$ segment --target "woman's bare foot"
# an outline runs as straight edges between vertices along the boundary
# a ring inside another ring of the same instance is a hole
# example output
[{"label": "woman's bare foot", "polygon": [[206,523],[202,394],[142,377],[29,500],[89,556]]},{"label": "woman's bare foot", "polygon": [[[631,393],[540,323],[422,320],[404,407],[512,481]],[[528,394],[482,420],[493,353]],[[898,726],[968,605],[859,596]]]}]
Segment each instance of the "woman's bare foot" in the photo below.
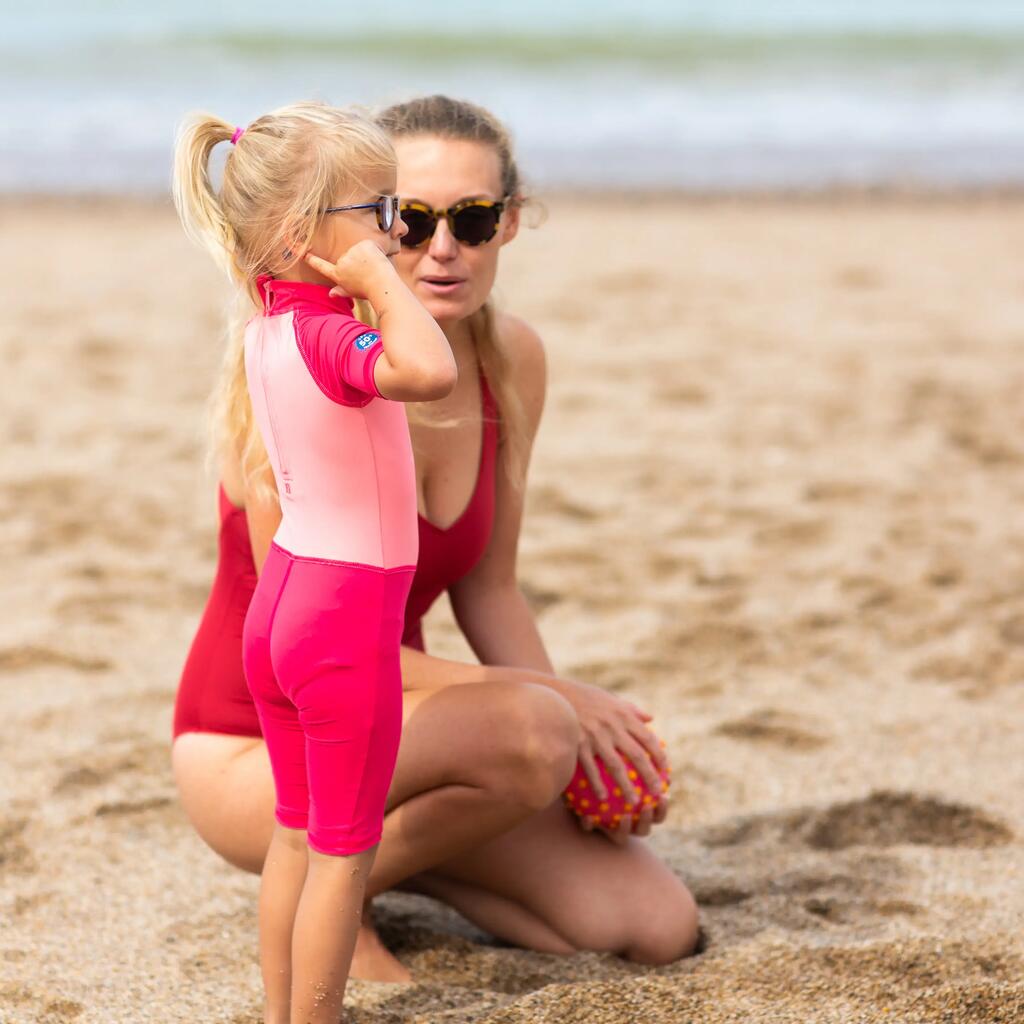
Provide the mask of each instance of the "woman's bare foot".
[{"label": "woman's bare foot", "polygon": [[369,981],[407,983],[412,981],[411,973],[384,945],[373,925],[369,901],[364,908],[362,923],[358,933],[350,971],[351,978]]}]

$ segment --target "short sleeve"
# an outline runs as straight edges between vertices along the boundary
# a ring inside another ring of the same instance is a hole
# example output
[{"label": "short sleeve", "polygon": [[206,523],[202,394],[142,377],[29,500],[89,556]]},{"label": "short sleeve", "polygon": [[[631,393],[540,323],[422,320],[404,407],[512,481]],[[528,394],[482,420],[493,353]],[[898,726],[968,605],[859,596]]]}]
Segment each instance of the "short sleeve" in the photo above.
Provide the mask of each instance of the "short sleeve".
[{"label": "short sleeve", "polygon": [[298,347],[310,372],[321,391],[333,401],[346,406],[363,406],[374,397],[381,397],[374,381],[374,367],[383,350],[379,331],[344,313],[296,314],[294,322]]}]

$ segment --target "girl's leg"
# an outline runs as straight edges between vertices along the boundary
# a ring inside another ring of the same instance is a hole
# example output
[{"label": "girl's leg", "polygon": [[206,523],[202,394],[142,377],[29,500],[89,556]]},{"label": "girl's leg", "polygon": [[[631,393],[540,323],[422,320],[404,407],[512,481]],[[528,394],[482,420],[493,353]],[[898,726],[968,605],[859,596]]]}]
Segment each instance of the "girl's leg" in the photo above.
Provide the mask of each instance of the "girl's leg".
[{"label": "girl's leg", "polygon": [[374,859],[375,848],[350,856],[325,855],[311,848],[308,853],[309,868],[295,920],[291,959],[293,966],[291,1024],[336,1024],[341,1019],[346,985],[354,950],[367,878]]},{"label": "girl's leg", "polygon": [[308,860],[306,832],[276,824],[262,872],[259,903],[260,959],[265,992],[265,1024],[289,1024],[292,984],[292,940],[297,908],[306,881]]}]

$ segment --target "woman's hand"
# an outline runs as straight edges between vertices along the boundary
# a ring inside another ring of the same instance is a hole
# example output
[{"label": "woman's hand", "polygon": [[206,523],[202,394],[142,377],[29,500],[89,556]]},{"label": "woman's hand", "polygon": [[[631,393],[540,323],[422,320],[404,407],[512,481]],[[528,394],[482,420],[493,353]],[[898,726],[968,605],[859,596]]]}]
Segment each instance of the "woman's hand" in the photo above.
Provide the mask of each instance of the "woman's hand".
[{"label": "woman's hand", "polygon": [[[609,795],[595,761],[595,755],[599,755],[616,784],[625,791],[631,791],[634,785],[629,779],[622,757],[628,757],[651,793],[661,793],[660,770],[668,769],[668,760],[660,741],[648,724],[652,717],[637,706],[598,687],[578,681],[559,679],[557,690],[569,701],[577,715],[582,733],[578,757],[597,799],[605,799]],[[624,817],[617,830],[601,829],[612,839],[623,842],[630,834],[647,835],[653,825],[664,821],[668,808],[668,801],[664,798],[643,809],[637,822]],[[580,819],[582,828],[589,830],[593,828],[585,819]]]},{"label": "woman's hand", "polygon": [[369,299],[371,291],[380,285],[382,276],[386,275],[397,276],[393,266],[383,251],[371,239],[364,239],[350,248],[334,264],[308,251],[304,257],[306,263],[315,271],[335,283],[332,294],[350,298]]}]

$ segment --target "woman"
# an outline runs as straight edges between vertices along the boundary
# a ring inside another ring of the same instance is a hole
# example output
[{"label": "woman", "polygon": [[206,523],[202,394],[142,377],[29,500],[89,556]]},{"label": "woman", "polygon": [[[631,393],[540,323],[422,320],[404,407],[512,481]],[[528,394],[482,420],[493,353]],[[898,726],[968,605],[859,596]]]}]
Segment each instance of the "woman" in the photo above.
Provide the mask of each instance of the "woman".
[{"label": "woman", "polygon": [[[545,357],[539,336],[519,318],[493,312],[488,302],[501,248],[516,238],[523,192],[506,131],[490,114],[470,104],[434,96],[391,107],[379,119],[395,142],[407,235],[395,266],[447,335],[459,368],[459,383],[448,398],[410,415],[420,506],[420,558],[408,605],[402,654],[403,732],[381,843],[367,889],[369,897],[398,886],[443,900],[482,928],[511,943],[546,952],[611,951],[643,963],[667,963],[693,952],[697,934],[697,911],[687,888],[640,840],[665,814],[664,803],[610,836],[592,834],[558,800],[579,759],[596,783],[595,754],[624,782],[618,749],[656,784],[655,767],[665,759],[642,711],[602,689],[556,676],[515,576],[526,464],[543,408]],[[219,403],[223,439],[220,557],[214,588],[182,677],[175,717],[174,770],[184,806],[202,838],[228,861],[259,873],[273,828],[274,784],[241,667],[239,636],[248,601],[281,513],[268,486],[245,398],[244,372],[235,350],[226,362]],[[425,654],[419,619],[443,590],[448,590],[457,622],[481,663],[470,666]],[[356,977],[401,981],[409,973],[378,941],[367,916],[351,971]],[[614,884],[628,872],[630,886]]]}]

